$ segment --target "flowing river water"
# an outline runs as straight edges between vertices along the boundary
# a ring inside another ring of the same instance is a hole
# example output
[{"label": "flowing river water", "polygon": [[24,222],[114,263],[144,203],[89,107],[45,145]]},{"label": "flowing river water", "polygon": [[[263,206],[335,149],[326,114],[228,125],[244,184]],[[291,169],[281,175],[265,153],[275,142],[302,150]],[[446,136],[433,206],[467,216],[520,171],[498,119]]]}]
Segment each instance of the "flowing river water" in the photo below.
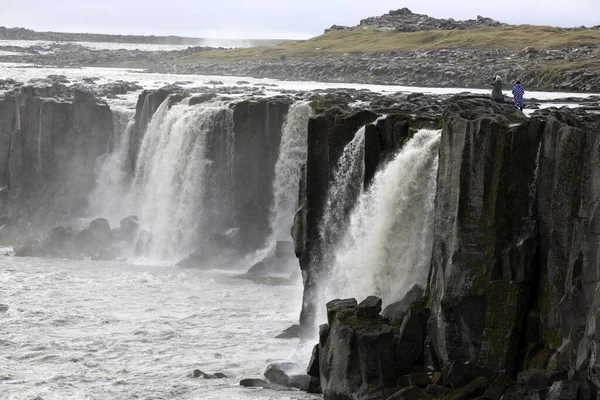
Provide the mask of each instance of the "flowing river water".
[{"label": "flowing river water", "polygon": [[[0,399],[310,399],[316,397],[300,392],[248,389],[238,386],[239,379],[258,376],[268,360],[304,361],[310,349],[298,344],[298,339],[280,340],[273,337],[298,320],[302,285],[268,287],[232,277],[232,272],[207,271],[163,265],[138,265],[122,263],[42,259],[1,256],[0,265]],[[207,373],[223,372],[229,378],[209,380],[189,377],[195,368]]]}]

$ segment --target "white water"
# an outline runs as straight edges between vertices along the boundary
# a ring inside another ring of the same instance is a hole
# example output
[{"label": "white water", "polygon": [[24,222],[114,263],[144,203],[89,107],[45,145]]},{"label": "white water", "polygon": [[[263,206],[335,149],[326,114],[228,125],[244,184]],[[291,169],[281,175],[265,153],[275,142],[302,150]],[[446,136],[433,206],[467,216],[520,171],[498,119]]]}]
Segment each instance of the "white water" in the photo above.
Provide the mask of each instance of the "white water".
[{"label": "white water", "polygon": [[398,155],[377,173],[369,190],[361,194],[355,208],[351,213],[349,225],[342,240],[336,245],[331,273],[323,294],[324,299],[354,297],[360,301],[370,295],[377,295],[387,303],[400,300],[408,288],[415,283],[425,283],[428,274],[433,236],[433,219],[440,131],[422,130],[410,139]]},{"label": "white water", "polygon": [[277,240],[291,240],[291,230],[297,207],[298,194],[302,165],[306,163],[307,151],[307,133],[309,120],[314,112],[307,102],[297,102],[291,106],[282,130],[282,135],[278,158],[275,171],[275,178],[273,182],[273,189],[274,201],[271,210],[270,224],[273,238],[269,244]]},{"label": "white water", "polygon": [[[201,241],[211,233],[220,217],[230,211],[233,159],[233,111],[224,104],[207,103],[190,107],[184,102],[169,107],[168,97],[154,113],[142,140],[133,177],[128,174],[127,169],[133,120],[129,120],[125,129],[121,128],[119,139],[112,152],[99,159],[96,172],[97,187],[90,197],[90,215],[106,217],[113,226],[118,226],[120,219],[132,215],[139,216],[143,228],[152,234],[152,243],[148,257],[155,259],[181,259],[196,249]],[[226,157],[223,174],[209,176],[208,171],[215,160],[208,159],[208,143],[212,135],[222,135],[214,140],[224,143]],[[210,191],[220,187],[222,194],[217,204],[209,207],[205,203]]]},{"label": "white water", "polygon": [[[301,286],[266,287],[242,280],[230,278],[228,274],[165,266],[146,266],[104,262],[54,260],[31,258],[16,258],[0,255],[0,398],[8,400],[42,399],[47,400],[80,399],[99,400],[158,399],[188,400],[195,399],[219,400],[240,399],[315,399],[320,397],[298,392],[279,392],[263,389],[246,389],[237,385],[240,379],[259,376],[266,360],[299,360],[306,357],[306,348],[296,348],[298,340],[278,340],[272,338],[296,321],[301,303]],[[224,372],[229,378],[220,380],[193,379],[187,376],[196,368],[208,373]]]},{"label": "white water", "polygon": [[[174,105],[167,111],[168,97],[153,116],[142,141],[135,172],[133,187],[133,199],[140,219],[153,235],[151,256],[161,258],[182,257],[192,252],[209,232],[209,220],[203,202],[206,197],[209,184],[207,172],[212,161],[207,158],[207,138],[220,123],[224,123],[223,129],[227,138],[233,138],[233,122],[232,110],[222,105],[205,105],[190,107],[185,104]],[[217,118],[219,113],[226,113],[225,119]],[[227,202],[227,198],[221,198],[221,202]]]},{"label": "white water", "polygon": [[355,134],[354,138],[345,147],[342,154],[335,167],[326,202],[320,227],[320,234],[323,245],[323,252],[326,260],[331,260],[332,247],[339,236],[341,229],[343,229],[347,210],[345,208],[346,203],[353,200],[363,190],[364,174],[365,128],[363,125]]},{"label": "white water", "polygon": [[90,215],[101,216],[108,219],[112,226],[118,226],[119,222],[132,207],[128,199],[131,182],[127,169],[128,153],[134,122],[135,110],[113,106],[111,109],[113,117],[113,135],[111,139],[109,152],[97,159],[95,172],[96,180],[96,186],[89,198]]}]

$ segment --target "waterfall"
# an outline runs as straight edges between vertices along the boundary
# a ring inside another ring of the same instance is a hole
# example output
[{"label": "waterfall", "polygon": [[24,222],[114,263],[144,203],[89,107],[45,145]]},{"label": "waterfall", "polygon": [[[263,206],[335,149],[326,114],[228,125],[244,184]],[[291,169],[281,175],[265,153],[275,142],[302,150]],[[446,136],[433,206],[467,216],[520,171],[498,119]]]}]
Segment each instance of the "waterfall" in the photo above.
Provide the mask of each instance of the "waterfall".
[{"label": "waterfall", "polygon": [[234,146],[233,112],[227,104],[213,103],[191,106],[186,101],[170,106],[170,95],[160,105],[150,120],[143,135],[134,173],[130,173],[128,156],[134,125],[134,111],[119,109],[113,110],[114,130],[109,147],[111,151],[98,159],[96,166],[96,187],[90,197],[90,215],[107,218],[112,226],[118,226],[121,219],[131,215],[137,215],[141,222],[141,228],[149,232],[152,238],[147,256],[160,259],[180,259],[196,249],[207,236],[227,225],[231,216],[233,189],[233,154]]},{"label": "waterfall", "polygon": [[95,169],[96,185],[89,198],[89,215],[102,216],[108,219],[112,226],[117,225],[127,212],[131,212],[128,197],[130,179],[127,168],[128,162],[128,154],[132,132],[134,125],[135,110],[113,107],[112,111],[113,121],[113,130],[109,145],[109,151],[97,159]]},{"label": "waterfall", "polygon": [[306,163],[307,151],[307,133],[309,120],[313,112],[308,102],[300,101],[292,105],[288,112],[282,131],[282,137],[275,172],[275,177],[273,183],[273,190],[274,200],[270,212],[271,238],[266,246],[270,246],[277,240],[290,240],[293,221],[297,206],[299,185],[302,165]]},{"label": "waterfall", "polygon": [[[151,256],[159,258],[183,257],[193,251],[219,225],[215,216],[224,215],[228,210],[216,212],[205,204],[211,187],[231,184],[231,176],[226,176],[219,179],[208,179],[208,171],[215,160],[207,159],[211,135],[217,135],[226,139],[225,153],[233,158],[233,111],[225,105],[217,104],[204,104],[191,107],[185,103],[174,105],[168,110],[169,96],[157,110],[150,122],[141,144],[132,190],[138,214],[145,228],[152,232]],[[224,205],[228,204],[228,198],[220,198]]]},{"label": "waterfall", "polygon": [[319,231],[322,244],[322,252],[325,258],[330,262],[330,257],[332,245],[337,239],[341,230],[343,229],[345,220],[354,201],[363,190],[364,176],[365,126],[362,126],[355,134],[354,138],[345,147],[333,171],[332,181],[329,189],[327,198]]},{"label": "waterfall", "polygon": [[433,223],[440,131],[422,130],[410,139],[396,157],[377,173],[369,190],[360,194],[358,201],[350,216],[346,230],[334,247],[332,264],[326,266],[330,272],[323,292],[324,300],[339,297],[355,297],[360,300],[370,295],[377,295],[387,303],[400,300],[408,288],[416,282],[425,283],[428,274],[433,238]]}]

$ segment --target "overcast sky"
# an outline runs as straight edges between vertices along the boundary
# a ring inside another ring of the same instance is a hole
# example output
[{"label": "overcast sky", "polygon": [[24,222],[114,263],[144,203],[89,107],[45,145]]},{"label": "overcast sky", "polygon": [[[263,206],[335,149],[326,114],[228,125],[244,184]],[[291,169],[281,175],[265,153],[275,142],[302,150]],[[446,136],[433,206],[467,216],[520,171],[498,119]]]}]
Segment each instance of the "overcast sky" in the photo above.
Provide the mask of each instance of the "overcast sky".
[{"label": "overcast sky", "polygon": [[11,27],[20,26],[38,30],[108,33],[174,35],[221,38],[288,38],[301,39],[317,35],[332,24],[355,25],[363,18],[383,14],[392,9],[407,7],[416,12],[444,18],[467,19],[482,15],[513,24],[540,24],[560,26],[600,25],[600,0],[504,0],[492,1],[470,0],[288,0],[57,0],[0,0],[0,25]]}]

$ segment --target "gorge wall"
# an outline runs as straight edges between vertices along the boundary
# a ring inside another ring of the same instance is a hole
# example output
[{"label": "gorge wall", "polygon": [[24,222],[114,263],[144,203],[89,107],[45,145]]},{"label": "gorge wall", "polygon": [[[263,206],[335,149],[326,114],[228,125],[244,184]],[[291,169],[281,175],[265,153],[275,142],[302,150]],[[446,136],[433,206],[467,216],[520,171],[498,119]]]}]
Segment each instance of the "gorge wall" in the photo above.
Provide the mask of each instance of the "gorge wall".
[{"label": "gorge wall", "polygon": [[[404,399],[441,397],[443,391],[448,398],[549,398],[595,398],[599,385],[597,353],[598,275],[596,212],[598,173],[597,157],[600,120],[597,115],[565,111],[538,113],[526,120],[506,108],[482,99],[454,98],[444,112],[439,154],[430,270],[425,289],[413,288],[402,301],[392,304],[380,315],[382,302],[371,296],[358,305],[354,299],[330,301],[327,305],[327,323],[319,328],[319,343],[315,348],[309,371],[320,383],[325,398],[393,398]],[[314,271],[321,271],[325,267],[315,262]],[[310,252],[319,247],[313,243]]]},{"label": "gorge wall", "polygon": [[[286,205],[294,248],[304,280],[304,297],[300,324],[304,338],[320,337],[308,372],[327,399],[385,398],[403,388],[428,399],[433,389],[453,392],[472,389],[473,399],[495,388],[502,392],[487,399],[525,398],[534,380],[543,382],[534,390],[574,389],[576,393],[598,393],[598,320],[600,309],[598,263],[599,115],[565,109],[536,112],[531,118],[483,97],[461,95],[445,100],[414,96],[387,103],[382,97],[361,108],[348,106],[356,99],[346,93],[217,101],[171,89],[142,92],[135,110],[118,110],[81,91],[24,87],[0,99],[0,193],[3,240],[38,237],[45,246],[61,246],[71,252],[28,253],[45,256],[97,256],[110,247],[128,242],[135,255],[178,260],[187,256],[187,266],[203,266],[214,247],[242,258],[271,245],[277,188],[280,158],[285,141],[299,134],[298,152],[302,158],[285,167],[291,176],[299,177],[297,207]],[[354,286],[334,277],[353,276],[358,268],[365,283],[375,276],[386,285],[365,285],[353,295]],[[331,293],[365,297],[364,288],[371,288],[378,297],[330,301]],[[349,242],[353,258],[373,259],[371,265],[337,257]],[[87,252],[68,244],[86,239],[103,245]],[[90,225],[81,232],[70,232],[66,226],[80,224],[82,219]],[[406,243],[418,243],[421,250],[411,259]],[[9,237],[6,230],[16,227],[26,233]],[[346,287],[337,292],[331,288],[341,281]],[[506,384],[500,389],[493,385],[499,378]],[[347,232],[360,232],[347,242]],[[52,228],[47,239],[38,234]]]}]

